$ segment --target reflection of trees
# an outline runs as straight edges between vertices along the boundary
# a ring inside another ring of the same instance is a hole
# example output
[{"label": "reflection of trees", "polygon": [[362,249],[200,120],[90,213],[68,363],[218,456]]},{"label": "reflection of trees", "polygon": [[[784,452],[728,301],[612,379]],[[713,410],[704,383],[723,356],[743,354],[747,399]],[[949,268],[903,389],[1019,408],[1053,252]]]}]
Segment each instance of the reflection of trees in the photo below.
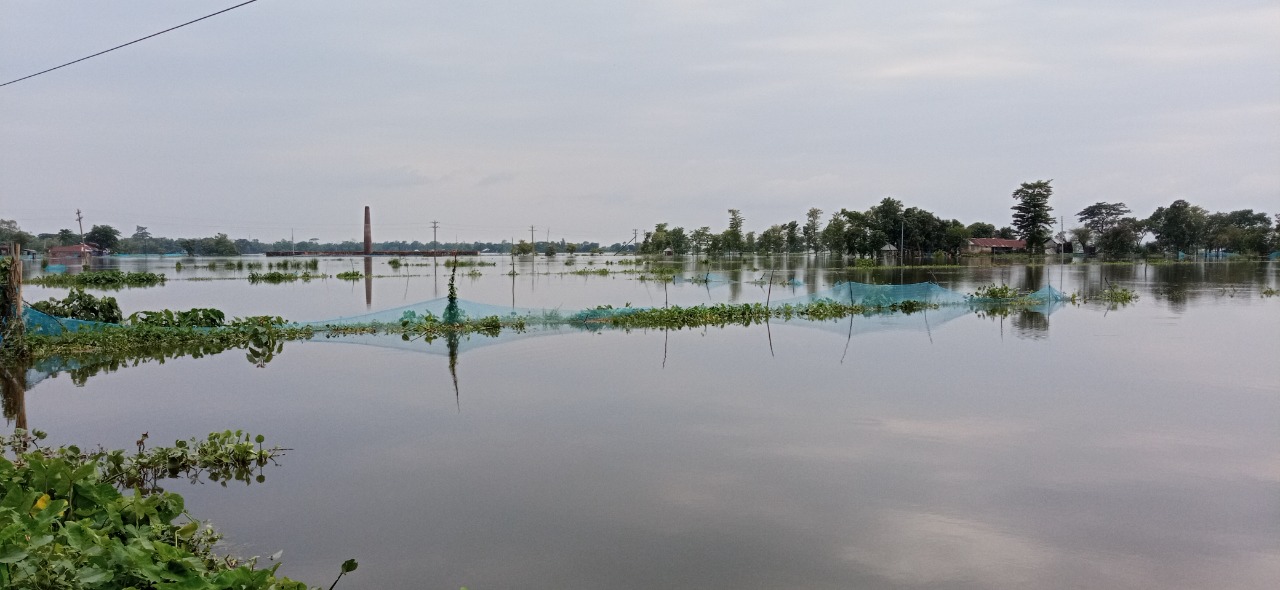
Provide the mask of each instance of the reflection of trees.
[{"label": "reflection of trees", "polygon": [[1028,266],[1024,267],[1022,275],[1022,282],[1016,287],[1023,292],[1033,292],[1037,291],[1044,286],[1045,272],[1046,267],[1042,265],[1037,266]]},{"label": "reflection of trees", "polygon": [[1024,306],[992,305],[974,309],[974,313],[979,317],[990,319],[1001,324],[1003,331],[1003,325],[1006,319],[1010,321],[1015,336],[1024,339],[1040,339],[1047,338],[1049,329],[1049,308],[1042,306],[1030,308]]},{"label": "reflection of trees", "polygon": [[1042,339],[1048,337],[1049,323],[1048,315],[1038,310],[1023,309],[1012,315],[1012,324],[1018,337],[1029,339]]}]

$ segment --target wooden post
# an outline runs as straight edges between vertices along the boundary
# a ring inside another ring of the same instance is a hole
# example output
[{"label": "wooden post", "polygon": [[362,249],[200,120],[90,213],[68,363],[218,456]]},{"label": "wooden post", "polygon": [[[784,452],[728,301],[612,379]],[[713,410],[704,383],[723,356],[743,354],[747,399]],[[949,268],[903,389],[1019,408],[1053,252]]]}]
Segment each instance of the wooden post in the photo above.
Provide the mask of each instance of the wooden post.
[{"label": "wooden post", "polygon": [[23,337],[25,327],[22,316],[22,265],[20,245],[15,243],[10,245],[10,267],[3,286],[3,292],[0,296],[0,301],[4,302],[0,309],[0,327],[3,327],[5,339],[19,339]]}]

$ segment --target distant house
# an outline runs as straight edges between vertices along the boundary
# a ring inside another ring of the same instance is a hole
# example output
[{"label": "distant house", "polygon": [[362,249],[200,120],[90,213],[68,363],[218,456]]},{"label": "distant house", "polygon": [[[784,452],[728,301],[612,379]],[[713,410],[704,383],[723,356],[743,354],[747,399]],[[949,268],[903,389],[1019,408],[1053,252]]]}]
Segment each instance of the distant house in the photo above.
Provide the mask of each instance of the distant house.
[{"label": "distant house", "polygon": [[52,258],[77,258],[86,255],[94,255],[98,252],[92,245],[84,244],[76,244],[65,246],[54,246],[49,249],[49,256]]},{"label": "distant house", "polygon": [[998,253],[1005,253],[1023,250],[1027,247],[1025,240],[1017,240],[997,238],[970,238],[967,246],[965,252],[971,254]]}]

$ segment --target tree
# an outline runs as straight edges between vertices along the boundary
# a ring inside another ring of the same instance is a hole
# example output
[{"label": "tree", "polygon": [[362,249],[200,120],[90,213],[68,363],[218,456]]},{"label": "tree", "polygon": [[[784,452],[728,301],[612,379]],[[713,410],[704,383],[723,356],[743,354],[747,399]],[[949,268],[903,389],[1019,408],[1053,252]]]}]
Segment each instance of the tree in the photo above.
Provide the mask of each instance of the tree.
[{"label": "tree", "polygon": [[1041,180],[1023,184],[1013,192],[1012,197],[1019,202],[1011,208],[1014,212],[1012,224],[1020,238],[1026,241],[1027,250],[1032,253],[1041,253],[1051,234],[1051,228],[1054,220],[1049,214],[1054,210],[1048,204],[1048,200],[1052,193],[1051,181]]},{"label": "tree", "polygon": [[843,251],[852,254],[862,256],[874,256],[885,241],[883,234],[873,227],[870,214],[842,209],[840,213],[844,218],[844,244]]},{"label": "tree", "polygon": [[683,227],[674,227],[668,231],[668,243],[674,254],[678,255],[682,255],[688,252],[689,248],[689,239]]},{"label": "tree", "polygon": [[528,255],[534,253],[534,249],[533,245],[523,240],[519,240],[517,244],[513,248],[513,254],[518,255]]},{"label": "tree", "polygon": [[202,239],[200,245],[204,255],[219,256],[237,256],[239,253],[234,244],[225,233],[218,233],[214,237]]},{"label": "tree", "polygon": [[833,214],[826,227],[822,230],[821,239],[823,247],[829,252],[842,254],[845,253],[844,241],[845,225],[843,216],[838,212]]},{"label": "tree", "polygon": [[1159,246],[1174,253],[1189,251],[1202,244],[1208,219],[1206,211],[1198,206],[1194,206],[1182,199],[1177,199],[1168,208],[1159,207],[1146,222],[1146,226],[1154,235]]},{"label": "tree", "polygon": [[991,238],[996,237],[996,227],[992,224],[981,222],[975,222],[967,227],[972,238]]},{"label": "tree", "polygon": [[704,226],[692,232],[690,239],[694,254],[702,253],[707,248],[710,243],[712,234],[710,230],[709,226]]},{"label": "tree", "polygon": [[795,220],[783,225],[784,237],[784,248],[787,253],[795,253],[801,251],[803,243],[800,233],[799,225]]},{"label": "tree", "polygon": [[950,253],[954,256],[958,256],[963,248],[967,245],[970,237],[970,230],[958,221],[953,220],[950,225],[946,228],[943,239],[944,250]]},{"label": "tree", "polygon": [[57,234],[56,239],[59,245],[64,246],[77,244],[81,241],[79,235],[75,232],[69,229],[61,229]]},{"label": "tree", "polygon": [[1101,234],[1111,227],[1124,216],[1130,213],[1130,209],[1123,203],[1113,203],[1099,202],[1085,208],[1077,214],[1078,219],[1087,228],[1097,234]]},{"label": "tree", "polygon": [[109,225],[94,225],[89,232],[85,234],[85,241],[96,245],[100,248],[107,250],[113,250],[119,245],[120,231]]},{"label": "tree", "polygon": [[806,215],[807,221],[803,229],[803,236],[805,245],[808,250],[815,252],[820,250],[822,246],[820,235],[820,227],[819,225],[822,212],[819,208],[810,208]]},{"label": "tree", "polygon": [[903,220],[903,204],[898,200],[886,197],[878,204],[870,209],[866,215],[866,220],[870,230],[869,238],[872,243],[868,254],[874,254],[884,245],[888,243],[897,244],[904,231]]},{"label": "tree", "polygon": [[723,233],[722,244],[723,248],[729,252],[741,251],[743,244],[743,234],[742,232],[744,221],[743,217],[738,209],[729,209],[730,220],[728,229]]},{"label": "tree", "polygon": [[1138,249],[1138,244],[1141,236],[1145,231],[1144,223],[1134,217],[1126,217],[1114,221],[1099,235],[1097,240],[1099,249],[1106,257],[1123,257],[1131,254]]},{"label": "tree", "polygon": [[14,220],[0,219],[0,244],[8,245],[15,242],[24,245],[33,243],[36,238],[31,234],[20,229],[18,223]]},{"label": "tree", "polygon": [[1004,239],[1016,239],[1017,235],[1014,229],[1005,225],[995,232],[995,234],[993,237]]},{"label": "tree", "polygon": [[573,243],[566,243],[564,247],[567,254],[571,255],[575,254],[578,248],[578,245]]},{"label": "tree", "polygon": [[1091,228],[1082,226],[1080,227],[1073,228],[1068,232],[1072,237],[1073,242],[1083,245],[1087,245],[1091,244],[1094,232]]}]

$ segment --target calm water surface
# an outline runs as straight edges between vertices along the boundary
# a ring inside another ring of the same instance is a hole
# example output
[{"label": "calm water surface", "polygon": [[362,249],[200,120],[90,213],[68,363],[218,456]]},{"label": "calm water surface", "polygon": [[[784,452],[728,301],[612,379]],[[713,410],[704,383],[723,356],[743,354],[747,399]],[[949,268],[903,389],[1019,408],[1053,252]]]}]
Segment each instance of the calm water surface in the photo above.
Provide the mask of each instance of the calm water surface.
[{"label": "calm water surface", "polygon": [[[579,332],[471,343],[456,359],[457,390],[442,343],[389,347],[334,341],[286,343],[282,356],[258,369],[238,350],[199,359],[183,358],[100,373],[77,386],[66,372],[35,383],[25,394],[26,421],[58,441],[128,448],[143,430],[157,443],[237,427],[292,449],[259,485],[226,487],[171,482],[195,515],[210,518],[228,535],[228,551],[250,556],[284,551],[282,573],[318,584],[332,579],[344,558],[356,557],[361,569],[342,580],[344,589],[411,588],[1270,588],[1280,576],[1280,492],[1280,297],[1261,298],[1260,288],[1278,286],[1276,263],[1130,266],[1066,264],[848,273],[806,260],[734,262],[728,274],[742,281],[765,275],[798,279],[795,286],[661,284],[618,273],[606,277],[559,274],[586,266],[581,255],[574,267],[542,260],[480,268],[481,277],[458,277],[462,298],[493,304],[573,310],[604,304],[654,305],[776,300],[820,289],[837,280],[890,283],[931,280],[964,293],[989,282],[1090,292],[1109,282],[1138,290],[1138,303],[1116,309],[1094,302],[999,316],[940,310],[910,316],[685,331]],[[212,305],[235,315],[266,313],[304,321],[350,316],[445,295],[444,267],[390,268],[375,258],[368,300],[364,284],[338,281],[249,286],[242,271],[172,270],[172,261],[117,263],[162,270],[172,278],[215,278],[115,293],[125,311]],[[360,269],[361,259],[323,260],[322,272]],[[27,300],[60,295],[64,290],[29,287]]]}]

